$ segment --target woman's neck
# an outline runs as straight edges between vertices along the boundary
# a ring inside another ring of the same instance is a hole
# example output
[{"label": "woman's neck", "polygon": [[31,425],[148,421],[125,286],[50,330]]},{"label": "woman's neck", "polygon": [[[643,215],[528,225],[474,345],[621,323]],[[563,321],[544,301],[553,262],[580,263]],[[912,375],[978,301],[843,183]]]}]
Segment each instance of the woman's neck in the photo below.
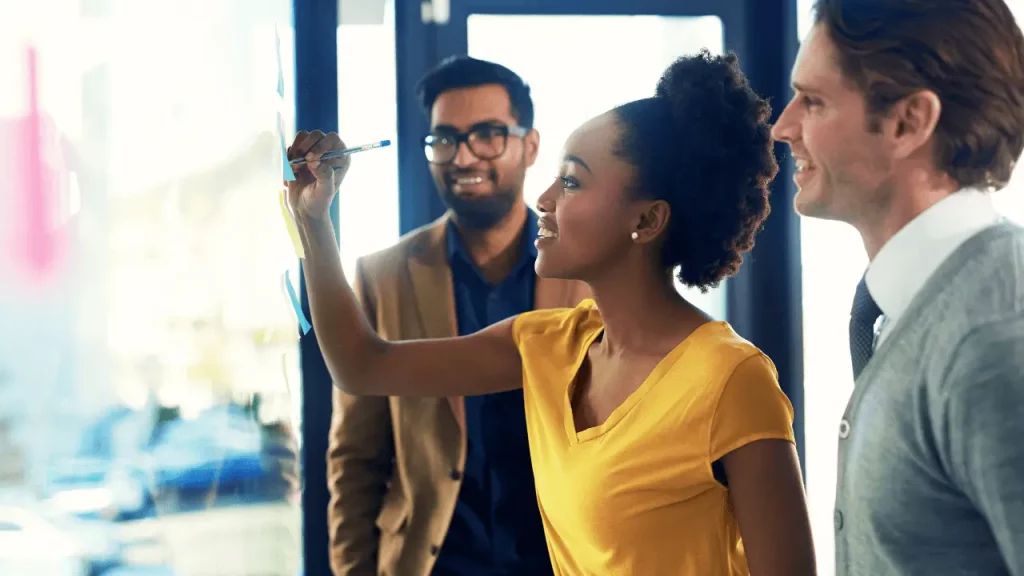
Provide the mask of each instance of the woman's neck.
[{"label": "woman's neck", "polygon": [[651,271],[630,270],[617,272],[608,275],[607,280],[590,283],[594,299],[600,312],[604,326],[602,346],[609,355],[628,353],[657,354],[678,344],[682,332],[687,333],[710,318],[683,298],[675,288],[670,274]]}]

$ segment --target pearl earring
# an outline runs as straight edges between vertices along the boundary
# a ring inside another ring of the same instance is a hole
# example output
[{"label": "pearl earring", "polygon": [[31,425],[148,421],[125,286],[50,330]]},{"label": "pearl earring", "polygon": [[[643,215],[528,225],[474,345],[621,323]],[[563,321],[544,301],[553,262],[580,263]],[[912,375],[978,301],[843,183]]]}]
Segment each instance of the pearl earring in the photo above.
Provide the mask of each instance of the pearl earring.
[{"label": "pearl earring", "polygon": [[638,232],[634,231],[631,235],[632,240],[636,241],[637,239],[638,241],[639,236]]}]

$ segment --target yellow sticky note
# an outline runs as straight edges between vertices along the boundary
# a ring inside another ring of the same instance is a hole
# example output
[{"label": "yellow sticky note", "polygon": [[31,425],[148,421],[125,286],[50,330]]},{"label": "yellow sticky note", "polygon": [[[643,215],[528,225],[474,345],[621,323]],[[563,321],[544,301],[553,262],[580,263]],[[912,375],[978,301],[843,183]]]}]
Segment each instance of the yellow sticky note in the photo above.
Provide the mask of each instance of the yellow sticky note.
[{"label": "yellow sticky note", "polygon": [[288,207],[285,193],[283,190],[279,196],[280,205],[285,225],[292,242],[297,258],[304,259],[304,252],[296,225]]}]

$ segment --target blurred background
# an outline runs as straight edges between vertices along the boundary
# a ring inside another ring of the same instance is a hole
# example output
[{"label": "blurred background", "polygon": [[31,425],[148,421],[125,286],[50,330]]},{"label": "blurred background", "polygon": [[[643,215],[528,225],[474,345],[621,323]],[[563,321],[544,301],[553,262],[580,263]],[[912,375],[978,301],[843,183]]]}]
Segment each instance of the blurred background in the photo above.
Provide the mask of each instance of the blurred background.
[{"label": "blurred background", "polygon": [[[555,172],[559,146],[575,125],[620,103],[650,95],[663,68],[682,53],[736,51],[755,88],[772,98],[776,115],[789,97],[789,73],[799,40],[810,26],[810,0],[524,0],[518,3],[481,0],[178,0],[0,0],[0,260],[0,574],[94,575],[131,574],[287,575],[327,573],[325,456],[331,385],[313,337],[303,337],[297,315],[308,312],[301,272],[281,214],[282,138],[289,143],[296,129],[338,130],[349,143],[391,139],[396,145],[357,157],[335,206],[343,263],[351,275],[356,257],[385,247],[442,211],[419,146],[427,126],[411,89],[421,75],[447,55],[464,53],[506,64],[532,85],[541,157],[526,179],[530,206]],[[711,315],[729,321],[776,360],[784,388],[798,410],[797,428],[822,574],[832,574],[832,507],[835,479],[835,428],[852,388],[846,338],[849,303],[867,261],[858,235],[845,225],[799,219],[791,210],[791,164],[786,162],[773,191],[773,213],[742,273],[708,294],[688,294]],[[1020,175],[996,199],[1006,216],[1024,223]],[[287,294],[290,281],[299,295],[298,314]],[[1021,15],[1024,1],[1008,1]]]}]

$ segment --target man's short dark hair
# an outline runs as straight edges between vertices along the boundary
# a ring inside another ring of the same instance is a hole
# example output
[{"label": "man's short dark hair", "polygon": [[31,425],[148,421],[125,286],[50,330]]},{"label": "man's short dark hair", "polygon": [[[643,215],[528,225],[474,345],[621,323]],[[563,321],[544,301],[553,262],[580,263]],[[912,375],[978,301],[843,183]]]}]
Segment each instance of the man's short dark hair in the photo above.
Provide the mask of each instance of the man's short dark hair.
[{"label": "man's short dark hair", "polygon": [[514,72],[499,64],[466,56],[454,56],[446,59],[424,76],[417,85],[416,92],[426,114],[429,118],[434,103],[440,94],[451,90],[488,85],[501,85],[508,93],[511,105],[511,113],[519,125],[525,128],[533,128],[534,115],[533,104],[528,85]]},{"label": "man's short dark hair", "polygon": [[935,133],[937,166],[964,187],[998,189],[1005,186],[1024,147],[1024,37],[1004,0],[815,0],[814,19],[837,48],[840,69],[864,95],[873,121],[900,100],[919,90],[930,90],[939,96],[943,109]]}]

